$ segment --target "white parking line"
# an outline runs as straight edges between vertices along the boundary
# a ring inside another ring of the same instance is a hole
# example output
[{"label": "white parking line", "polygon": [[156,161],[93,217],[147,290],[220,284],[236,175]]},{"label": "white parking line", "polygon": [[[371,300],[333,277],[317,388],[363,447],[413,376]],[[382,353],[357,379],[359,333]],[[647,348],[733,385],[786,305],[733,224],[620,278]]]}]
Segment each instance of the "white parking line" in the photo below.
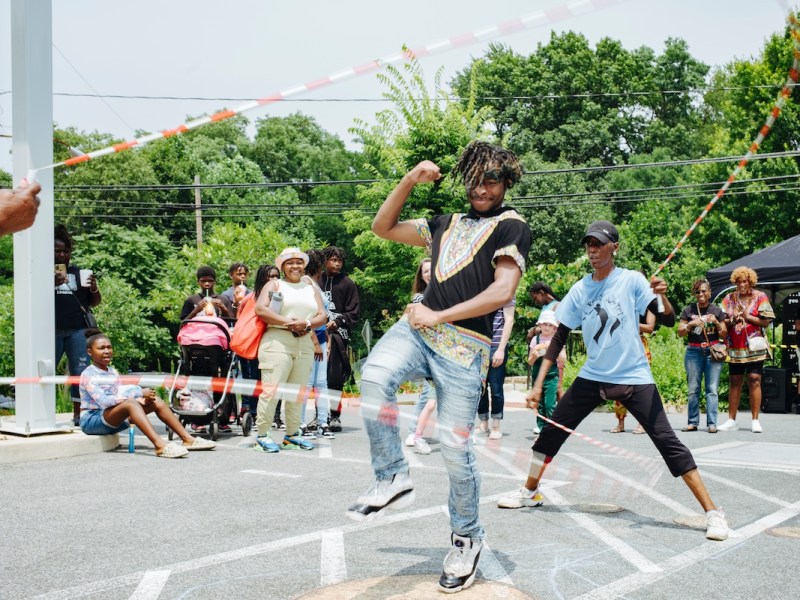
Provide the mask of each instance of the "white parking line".
[{"label": "white parking line", "polygon": [[485,580],[503,583],[509,586],[515,586],[512,580],[505,569],[491,550],[488,544],[485,541],[481,553],[479,567],[482,575]]},{"label": "white parking line", "polygon": [[[661,569],[636,550],[616,537],[606,531],[586,514],[566,511],[570,504],[554,489],[542,487],[541,493],[582,527],[616,552],[624,559],[642,572],[647,573],[659,572]],[[474,450],[482,455],[487,457],[519,476],[522,482],[527,478],[527,474],[499,455],[484,448],[479,447]]]},{"label": "white parking line", "polygon": [[800,513],[800,501],[764,517],[732,533],[737,534],[724,542],[709,541],[700,546],[666,560],[659,565],[663,570],[659,573],[634,573],[580,596],[580,600],[602,600],[611,599],[630,594],[678,571],[701,563],[714,555],[723,553],[770,528],[795,517]]},{"label": "white parking line", "polygon": [[130,600],[150,600],[158,598],[158,597],[166,584],[171,572],[167,570],[160,570],[156,571],[147,571],[134,592],[130,597]]},{"label": "white parking line", "polygon": [[569,453],[564,454],[581,463],[586,465],[610,478],[625,484],[676,512],[681,515],[688,516],[696,516],[700,514],[697,510],[693,510],[676,501],[669,497],[654,491],[653,489],[595,462],[575,454]]},{"label": "white parking line", "polygon": [[760,491],[731,480],[704,471],[702,474],[703,479],[715,481],[753,496],[784,507],[792,506],[791,503],[764,493]]},{"label": "white parking line", "polygon": [[289,478],[301,478],[302,476],[297,474],[276,472],[257,470],[250,469],[241,471],[242,473],[262,475],[274,477]]},{"label": "white parking line", "polygon": [[336,530],[323,533],[321,537],[320,578],[320,586],[326,586],[342,582],[347,580],[347,573],[345,557],[344,540],[344,535],[342,530]]}]

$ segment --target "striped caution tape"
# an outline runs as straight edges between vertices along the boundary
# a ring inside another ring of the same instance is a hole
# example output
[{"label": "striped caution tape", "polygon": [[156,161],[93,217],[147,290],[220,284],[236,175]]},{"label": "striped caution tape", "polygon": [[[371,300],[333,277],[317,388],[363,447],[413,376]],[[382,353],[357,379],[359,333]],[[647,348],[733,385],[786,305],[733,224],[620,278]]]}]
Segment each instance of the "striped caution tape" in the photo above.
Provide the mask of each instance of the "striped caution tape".
[{"label": "striped caution tape", "polygon": [[631,451],[603,441],[599,440],[558,423],[547,417],[539,413],[539,418],[564,431],[611,454],[630,459],[641,466],[646,467],[651,466],[654,462],[658,462],[654,458],[646,457]]},{"label": "striped caution tape", "polygon": [[686,241],[712,209],[717,202],[726,192],[752,158],[758,151],[765,138],[770,132],[779,115],[789,99],[800,75],[800,24],[794,15],[790,14],[788,20],[793,47],[793,63],[787,75],[786,81],[778,96],[776,101],[767,118],[745,155],[741,158],[732,173],[695,220],[664,261],[655,271],[654,276],[660,273],[683,246]]},{"label": "striped caution tape", "polygon": [[27,174],[28,181],[34,181],[37,172],[67,166],[74,166],[104,156],[122,152],[157,140],[169,138],[198,128],[207,124],[221,121],[288,98],[380,70],[390,65],[399,64],[412,59],[419,59],[534,28],[549,25],[621,4],[627,0],[574,0],[564,4],[482,28],[474,31],[452,36],[414,49],[404,48],[402,52],[333,73],[321,78],[287,88],[242,105],[237,108],[222,110],[211,115],[192,120],[175,127],[116,144],[56,163],[34,169]]},{"label": "striped caution tape", "polygon": [[[262,381],[238,379],[229,380],[223,377],[207,377],[164,374],[141,374],[139,375],[121,375],[114,380],[120,385],[137,385],[141,387],[196,390],[257,396],[264,392]],[[0,385],[18,386],[23,385],[80,385],[82,376],[45,376],[43,377],[0,377]],[[282,399],[290,401],[303,402],[307,400],[313,395],[315,388],[293,384],[276,384],[268,391],[272,394],[280,394]],[[112,376],[99,376],[98,379],[109,381]],[[327,390],[340,395],[342,391],[334,390]]]}]

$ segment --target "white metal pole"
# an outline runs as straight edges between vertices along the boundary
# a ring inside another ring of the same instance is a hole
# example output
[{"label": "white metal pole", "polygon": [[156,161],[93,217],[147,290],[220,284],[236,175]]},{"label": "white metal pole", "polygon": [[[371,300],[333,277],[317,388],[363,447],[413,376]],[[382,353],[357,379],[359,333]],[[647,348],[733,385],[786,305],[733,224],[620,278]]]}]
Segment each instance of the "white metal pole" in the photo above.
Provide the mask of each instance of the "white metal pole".
[{"label": "white metal pole", "polygon": [[[14,182],[17,186],[32,168],[52,164],[52,0],[11,0],[11,17],[13,164]],[[34,226],[14,235],[15,370],[17,377],[34,377],[54,374],[55,336],[53,254],[53,171],[47,170],[38,174],[36,178],[42,186],[40,206]],[[51,385],[21,385],[16,388],[16,422],[12,425],[4,423],[2,429],[24,434],[44,433],[55,430],[55,388]]]}]

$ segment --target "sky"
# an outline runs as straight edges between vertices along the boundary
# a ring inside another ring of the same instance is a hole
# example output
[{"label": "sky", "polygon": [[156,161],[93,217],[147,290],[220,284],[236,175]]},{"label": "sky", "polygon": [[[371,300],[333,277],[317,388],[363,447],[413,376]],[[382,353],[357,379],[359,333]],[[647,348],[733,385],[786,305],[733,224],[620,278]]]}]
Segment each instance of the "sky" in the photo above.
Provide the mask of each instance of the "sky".
[{"label": "sky", "polygon": [[[53,118],[59,127],[73,126],[87,132],[96,130],[131,140],[137,130],[154,131],[176,127],[192,117],[242,105],[248,100],[261,97],[399,52],[404,44],[414,49],[456,35],[473,32],[504,21],[566,4],[563,0],[406,0],[398,3],[379,0],[233,0],[225,3],[209,0],[53,0]],[[786,4],[781,0],[621,0],[607,8],[495,39],[519,53],[530,54],[555,31],[578,31],[593,44],[605,36],[618,40],[628,49],[647,45],[660,53],[667,37],[686,39],[693,56],[712,67],[758,56],[767,38],[785,27]],[[373,73],[297,95],[289,100],[246,113],[251,120],[268,116],[283,116],[298,111],[313,116],[322,127],[356,148],[348,129],[356,118],[371,122],[375,113],[390,106],[384,102],[357,102],[352,99],[380,99],[384,90]],[[10,0],[0,0],[0,168],[11,171],[12,104],[10,41]],[[428,80],[442,67],[444,83],[487,50],[489,41],[423,58],[421,63]],[[177,97],[181,100],[163,100],[69,97],[58,94],[82,94]],[[193,101],[187,98],[234,98],[238,100]]]}]

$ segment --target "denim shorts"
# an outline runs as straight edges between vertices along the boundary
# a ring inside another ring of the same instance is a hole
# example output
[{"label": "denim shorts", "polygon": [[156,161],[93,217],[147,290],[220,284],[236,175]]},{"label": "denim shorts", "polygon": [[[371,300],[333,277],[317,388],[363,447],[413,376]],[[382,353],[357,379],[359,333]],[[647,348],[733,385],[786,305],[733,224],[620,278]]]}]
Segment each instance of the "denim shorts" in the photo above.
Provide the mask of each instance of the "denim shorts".
[{"label": "denim shorts", "polygon": [[119,426],[115,427],[111,426],[104,420],[103,415],[104,410],[99,409],[94,410],[82,410],[80,418],[80,425],[82,432],[88,435],[109,435],[118,433],[124,431],[129,428],[129,424],[127,420],[123,421]]}]

